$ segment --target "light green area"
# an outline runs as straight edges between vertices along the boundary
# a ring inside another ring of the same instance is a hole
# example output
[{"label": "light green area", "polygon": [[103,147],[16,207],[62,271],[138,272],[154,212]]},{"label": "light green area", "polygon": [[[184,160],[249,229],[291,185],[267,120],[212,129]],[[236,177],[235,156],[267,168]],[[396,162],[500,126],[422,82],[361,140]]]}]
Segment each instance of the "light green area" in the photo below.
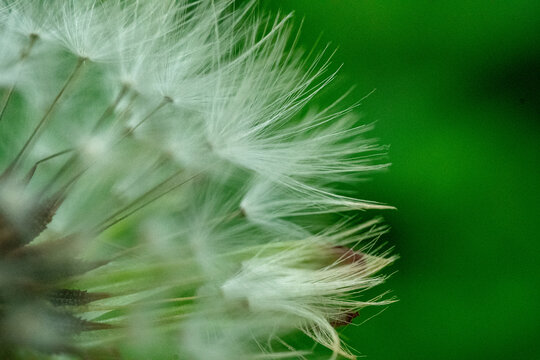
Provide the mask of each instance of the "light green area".
[{"label": "light green area", "polygon": [[349,327],[344,332],[349,344],[372,360],[401,359],[540,359],[538,336],[540,328],[539,233],[538,229],[540,172],[540,144],[538,140],[540,115],[540,1],[445,1],[273,0],[270,8],[295,11],[297,20],[304,18],[301,45],[309,48],[322,35],[322,41],[339,48],[334,63],[344,63],[342,74],[346,79],[333,90],[340,93],[353,83],[357,84],[353,97],[360,98],[376,88],[360,108],[367,121],[378,121],[374,136],[391,145],[389,157],[393,165],[389,172],[377,175],[359,188],[359,194],[367,199],[383,201],[395,205],[400,210],[384,214],[393,231],[385,238],[402,257],[392,269],[397,271],[386,285],[401,301],[360,327]]}]

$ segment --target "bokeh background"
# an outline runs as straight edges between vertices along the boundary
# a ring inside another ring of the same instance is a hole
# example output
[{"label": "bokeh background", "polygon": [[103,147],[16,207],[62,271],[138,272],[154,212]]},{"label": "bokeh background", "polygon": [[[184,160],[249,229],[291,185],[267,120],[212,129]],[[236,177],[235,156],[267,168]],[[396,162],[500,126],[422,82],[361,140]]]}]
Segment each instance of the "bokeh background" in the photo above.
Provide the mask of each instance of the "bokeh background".
[{"label": "bokeh background", "polygon": [[393,230],[385,239],[402,257],[391,271],[396,271],[386,285],[401,300],[361,326],[349,326],[343,331],[350,344],[370,360],[422,359],[540,359],[540,205],[540,1],[502,1],[292,0],[271,0],[263,3],[274,11],[295,12],[297,24],[304,19],[300,44],[308,49],[319,40],[339,48],[333,63],[343,63],[341,92],[353,84],[357,85],[352,97],[360,98],[376,89],[359,107],[367,121],[378,121],[374,136],[391,145],[389,158],[393,164],[389,172],[376,175],[358,190],[364,198],[383,201],[394,205],[400,210],[383,214]]}]

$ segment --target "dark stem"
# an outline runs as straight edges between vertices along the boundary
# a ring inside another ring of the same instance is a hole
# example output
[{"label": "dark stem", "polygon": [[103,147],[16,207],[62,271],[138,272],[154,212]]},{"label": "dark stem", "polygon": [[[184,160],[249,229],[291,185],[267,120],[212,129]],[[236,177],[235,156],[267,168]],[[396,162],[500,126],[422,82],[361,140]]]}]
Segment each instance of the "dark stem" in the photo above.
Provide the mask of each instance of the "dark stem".
[{"label": "dark stem", "polygon": [[121,89],[119,93],[113,103],[110,104],[106,109],[100,118],[99,118],[94,127],[93,132],[97,131],[103,124],[106,119],[112,114],[120,102],[127,93],[129,90],[129,86],[126,84],[124,84]]},{"label": "dark stem", "polygon": [[179,170],[168,177],[145,192],[132,201],[128,204],[122,208],[118,210],[109,216],[103,221],[98,226],[99,228],[117,216],[128,210],[144,199],[144,198],[150,196],[154,192],[165,185],[177,176],[183,171]]},{"label": "dark stem", "polygon": [[147,206],[173,191],[200,175],[201,174],[197,174],[175,185],[163,192],[150,199],[139,206],[133,209],[126,214],[120,217],[115,219],[111,222],[99,229],[98,234],[113,226],[123,220],[127,218],[143,208]]},{"label": "dark stem", "polygon": [[[145,207],[183,185],[200,175],[201,174],[197,174],[179,183],[174,185],[144,202],[140,205],[136,207],[133,207],[145,198],[150,195],[179,174],[179,172],[177,172],[139,197],[128,205],[122,209],[116,212],[101,223],[101,225],[97,227],[97,232],[98,234],[102,232],[116,224],[132,215],[141,209]],[[116,218],[115,217],[121,214],[126,211],[129,211],[123,215]]]},{"label": "dark stem", "polygon": [[87,58],[78,58],[77,63],[75,67],[71,73],[61,89],[47,109],[44,115],[40,120],[29,137],[24,144],[22,148],[9,166],[2,175],[2,178],[5,174],[9,174],[18,163],[34,139],[38,134],[39,131],[49,118],[56,106],[68,87],[73,81],[81,69]]},{"label": "dark stem", "polygon": [[139,127],[148,120],[166,105],[173,102],[173,100],[169,97],[165,96],[161,102],[160,101],[159,105],[152,110],[138,123],[133,127],[129,129],[128,130],[124,136],[125,137],[129,136],[130,135]]},{"label": "dark stem", "polygon": [[56,173],[48,183],[44,187],[41,192],[44,194],[48,192],[54,184],[58,182],[58,181],[61,177],[75,162],[77,158],[76,155],[72,155]]},{"label": "dark stem", "polygon": [[47,161],[62,155],[73,151],[73,149],[68,149],[56,153],[49,156],[41,159],[36,162],[30,170],[25,177],[24,182],[26,184],[28,184],[32,178],[39,164],[40,164]]},{"label": "dark stem", "polygon": [[[21,53],[18,62],[18,66],[21,66],[29,55],[36,42],[40,37],[35,33],[29,35],[30,39],[29,43],[25,49]],[[3,96],[0,108],[0,121],[2,120],[3,116],[8,105],[11,99],[16,83],[14,82]],[[17,73],[18,76],[18,70]]]},{"label": "dark stem", "polygon": [[[102,125],[103,121],[107,119],[112,113],[116,108],[118,104],[121,100],[126,94],[129,89],[129,85],[124,85],[116,98],[113,103],[110,104],[98,120],[94,127],[93,132],[94,132]],[[53,177],[51,181],[46,185],[42,192],[45,193],[51,188],[53,184],[57,182],[60,178],[75,162],[77,158],[75,153],[69,158]]]}]

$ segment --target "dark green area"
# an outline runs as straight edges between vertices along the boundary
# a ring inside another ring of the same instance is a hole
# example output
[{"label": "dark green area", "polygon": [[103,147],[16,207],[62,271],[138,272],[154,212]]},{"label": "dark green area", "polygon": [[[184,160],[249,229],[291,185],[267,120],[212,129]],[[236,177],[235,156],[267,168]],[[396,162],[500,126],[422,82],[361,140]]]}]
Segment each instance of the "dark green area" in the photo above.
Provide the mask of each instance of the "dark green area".
[{"label": "dark green area", "polygon": [[274,10],[295,11],[297,22],[304,17],[301,44],[308,48],[322,35],[322,41],[339,48],[334,63],[344,63],[339,91],[345,91],[352,83],[357,85],[353,97],[360,98],[375,89],[360,108],[367,121],[378,121],[374,136],[391,145],[390,159],[393,164],[389,172],[379,174],[358,189],[362,197],[394,204],[400,210],[384,214],[393,231],[385,238],[402,257],[391,271],[397,271],[386,285],[400,300],[373,319],[357,327],[350,327],[343,331],[351,345],[372,360],[425,359],[540,359],[538,339],[540,332],[540,245],[539,228],[540,204],[540,1],[454,1],[274,0],[269,5]]}]

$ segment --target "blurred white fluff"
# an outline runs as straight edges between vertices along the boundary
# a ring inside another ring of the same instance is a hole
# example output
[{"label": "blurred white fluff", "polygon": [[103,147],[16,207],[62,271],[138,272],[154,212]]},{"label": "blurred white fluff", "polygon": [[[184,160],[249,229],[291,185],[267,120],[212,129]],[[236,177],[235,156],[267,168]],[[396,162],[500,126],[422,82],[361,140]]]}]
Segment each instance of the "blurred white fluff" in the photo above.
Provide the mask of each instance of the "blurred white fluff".
[{"label": "blurred white fluff", "polygon": [[[245,50],[250,56],[240,56],[231,62],[239,69],[218,84],[206,121],[206,136],[213,151],[222,158],[250,170],[271,181],[291,188],[297,191],[315,194],[330,201],[344,201],[325,184],[351,181],[363,173],[384,168],[386,164],[374,164],[373,160],[381,157],[385,149],[364,138],[363,134],[372,127],[365,125],[357,126],[358,118],[350,113],[351,109],[335,111],[338,102],[320,111],[313,111],[303,114],[310,101],[335,75],[323,76],[329,66],[327,61],[319,65],[322,54],[315,59],[314,64],[309,67],[288,46],[288,30],[284,22],[272,24],[264,42],[249,38]],[[349,198],[349,205],[359,204]],[[308,67],[308,73],[301,70]]]},{"label": "blurred white fluff", "polygon": [[50,25],[49,13],[43,1],[32,1],[34,2],[25,1],[1,0],[0,3],[0,18],[7,29],[23,36],[37,35],[41,37],[47,37],[49,33],[47,30]]},{"label": "blurred white fluff", "polygon": [[[264,251],[252,258],[243,262],[241,268],[236,275],[225,282],[220,288],[227,300],[245,301],[250,312],[272,316],[287,316],[291,324],[295,324],[308,335],[334,352],[334,356],[341,355],[348,357],[354,357],[343,348],[333,324],[347,321],[348,316],[369,305],[386,305],[389,301],[358,301],[350,296],[383,282],[383,278],[372,276],[390,263],[395,259],[372,256],[356,251],[346,250],[324,242],[324,237],[312,238],[308,241],[291,242],[288,250],[264,255]],[[342,237],[342,233],[333,236]]]},{"label": "blurred white fluff", "polygon": [[282,231],[298,232],[301,236],[306,234],[306,230],[290,221],[296,217],[303,217],[338,212],[353,211],[373,209],[392,209],[393,207],[373,202],[361,200],[345,196],[330,194],[315,190],[311,191],[302,190],[298,191],[258,176],[249,184],[248,190],[240,202],[240,206],[247,219],[267,228],[276,230],[283,226]]}]

